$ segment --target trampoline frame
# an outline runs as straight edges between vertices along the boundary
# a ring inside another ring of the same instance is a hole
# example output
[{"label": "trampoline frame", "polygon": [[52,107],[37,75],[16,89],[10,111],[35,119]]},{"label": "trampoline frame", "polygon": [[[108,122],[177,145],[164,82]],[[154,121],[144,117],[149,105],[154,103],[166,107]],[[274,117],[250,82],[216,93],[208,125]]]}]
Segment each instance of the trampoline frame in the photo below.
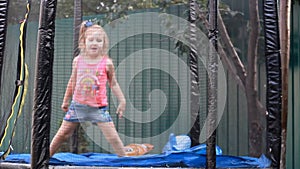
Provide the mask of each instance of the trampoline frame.
[{"label": "trampoline frame", "polygon": [[[37,70],[35,76],[35,100],[32,120],[31,162],[31,168],[48,168],[49,162],[49,147],[48,147],[50,140],[50,121],[51,107],[52,75],[54,51],[54,45],[55,23],[57,0],[41,0],[37,50],[36,61]],[[280,41],[279,34],[277,10],[277,1],[273,0],[263,0],[263,11],[265,39],[265,53],[267,73],[267,101],[266,105],[267,109],[267,156],[272,160],[272,167],[278,167],[280,163],[281,143],[281,95],[282,97],[281,74]],[[207,168],[215,168],[216,159],[214,151],[208,151],[207,155],[207,159],[210,159]],[[197,3],[196,0],[189,0],[191,24],[193,24],[193,17]],[[5,46],[3,45],[0,49],[0,64],[1,68],[0,76],[2,73],[2,61],[4,56],[3,53]],[[217,32],[217,28],[212,26],[210,33],[214,35],[212,38],[216,42]],[[6,23],[0,23],[0,24],[4,24],[5,31],[0,31],[4,38],[0,41],[5,42]],[[217,9],[212,6],[210,15],[217,16]],[[208,147],[212,150],[215,145],[215,139],[212,139]],[[199,138],[199,132],[194,131],[191,139]],[[218,0],[210,0],[209,3],[217,6]],[[197,56],[197,53],[191,53],[190,58]],[[199,78],[196,73],[194,80],[199,81]],[[29,165],[23,164],[17,167],[26,167]],[[1,0],[0,4],[9,2]],[[216,20],[210,24],[217,24]],[[190,64],[197,64],[197,60],[193,60],[196,62]],[[76,168],[75,165],[69,168]],[[6,164],[2,163],[3,168]],[[79,24],[76,21],[75,26]],[[13,166],[13,164],[8,164],[7,168],[9,165]],[[73,2],[81,2],[76,0]],[[3,15],[6,19],[7,15]],[[199,112],[191,112],[196,114]],[[47,48],[44,47],[48,44]],[[6,14],[8,9],[6,8]],[[79,10],[77,7],[75,10]],[[54,168],[59,168],[58,166]]]}]

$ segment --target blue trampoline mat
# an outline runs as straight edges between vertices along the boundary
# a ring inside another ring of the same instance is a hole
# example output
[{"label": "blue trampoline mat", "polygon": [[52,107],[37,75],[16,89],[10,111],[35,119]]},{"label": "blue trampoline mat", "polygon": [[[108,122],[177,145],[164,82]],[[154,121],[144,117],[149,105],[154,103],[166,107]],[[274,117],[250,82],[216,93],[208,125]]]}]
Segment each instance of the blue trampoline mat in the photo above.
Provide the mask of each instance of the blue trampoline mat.
[{"label": "blue trampoline mat", "polygon": [[[115,154],[93,153],[76,154],[70,153],[58,153],[51,157],[49,164],[52,165],[60,165],[83,166],[95,166],[118,167],[187,167],[204,168],[206,161],[206,146],[202,145],[197,146],[180,151],[169,151],[164,153],[158,154],[149,154],[141,156],[127,157],[119,157]],[[217,155],[216,159],[216,163],[218,168],[268,168],[271,164],[270,160],[263,155],[259,158],[241,156]],[[30,163],[30,154],[9,154],[3,162],[18,163]],[[220,154],[222,152],[217,150],[217,154]]]}]

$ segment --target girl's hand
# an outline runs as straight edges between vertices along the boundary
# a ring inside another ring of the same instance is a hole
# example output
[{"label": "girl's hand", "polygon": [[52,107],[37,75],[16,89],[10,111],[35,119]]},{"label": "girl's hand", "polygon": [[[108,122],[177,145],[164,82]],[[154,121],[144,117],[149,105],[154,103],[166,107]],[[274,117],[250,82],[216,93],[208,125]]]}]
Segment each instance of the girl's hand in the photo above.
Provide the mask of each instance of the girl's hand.
[{"label": "girl's hand", "polygon": [[69,107],[69,103],[62,102],[64,103],[61,105],[61,109],[65,112],[67,112]]},{"label": "girl's hand", "polygon": [[124,100],[122,103],[121,101],[117,109],[116,113],[118,114],[119,118],[122,118],[123,116],[124,110],[125,112],[126,103]]}]

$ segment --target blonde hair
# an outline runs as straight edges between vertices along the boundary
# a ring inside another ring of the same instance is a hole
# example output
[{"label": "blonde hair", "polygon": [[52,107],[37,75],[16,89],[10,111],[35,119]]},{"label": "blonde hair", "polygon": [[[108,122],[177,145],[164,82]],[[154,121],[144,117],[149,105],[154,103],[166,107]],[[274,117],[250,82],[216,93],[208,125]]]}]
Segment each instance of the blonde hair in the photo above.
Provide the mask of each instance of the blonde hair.
[{"label": "blonde hair", "polygon": [[100,25],[94,24],[90,21],[85,21],[81,23],[81,25],[79,33],[78,48],[82,51],[80,52],[84,52],[86,47],[85,45],[86,41],[86,34],[87,30],[92,29],[90,28],[97,29],[104,35],[103,55],[108,53],[109,44],[109,40],[107,35],[103,28]]}]

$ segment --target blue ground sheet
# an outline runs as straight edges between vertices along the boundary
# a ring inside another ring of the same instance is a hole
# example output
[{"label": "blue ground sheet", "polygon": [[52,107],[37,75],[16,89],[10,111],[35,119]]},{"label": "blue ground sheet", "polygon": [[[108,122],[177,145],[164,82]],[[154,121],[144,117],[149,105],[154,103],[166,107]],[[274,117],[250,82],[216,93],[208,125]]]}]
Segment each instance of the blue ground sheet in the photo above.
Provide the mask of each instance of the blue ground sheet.
[{"label": "blue ground sheet", "polygon": [[[57,153],[52,157],[50,159],[49,164],[63,166],[67,165],[74,166],[79,166],[126,167],[182,167],[205,168],[206,164],[206,145],[202,144],[197,146],[191,147],[191,142],[189,136],[175,136],[174,134],[170,134],[169,140],[164,147],[161,154],[148,154],[140,156],[123,157],[119,157],[115,154],[95,153],[94,152],[90,153],[79,154],[67,153]],[[216,162],[217,168],[267,168],[271,166],[271,162],[268,158],[263,155],[259,158],[250,157],[246,156],[235,156],[223,155],[220,147],[216,145]],[[0,161],[0,167],[2,162],[15,163],[23,163],[30,164],[30,154],[9,154],[5,160]]]},{"label": "blue ground sheet", "polygon": [[[184,167],[205,168],[206,159],[205,150],[205,146],[200,145],[181,151],[175,151],[165,152],[161,154],[151,154],[139,156],[131,157],[119,157],[114,154],[94,153],[77,154],[69,153],[58,153],[53,156],[50,160],[49,165],[61,165],[84,166],[96,166],[119,167]],[[259,158],[250,157],[244,156],[239,156],[217,155],[216,159],[216,163],[218,168],[266,168],[270,167],[271,162],[263,155]],[[21,163],[30,163],[30,154],[11,154],[2,162]]]}]

